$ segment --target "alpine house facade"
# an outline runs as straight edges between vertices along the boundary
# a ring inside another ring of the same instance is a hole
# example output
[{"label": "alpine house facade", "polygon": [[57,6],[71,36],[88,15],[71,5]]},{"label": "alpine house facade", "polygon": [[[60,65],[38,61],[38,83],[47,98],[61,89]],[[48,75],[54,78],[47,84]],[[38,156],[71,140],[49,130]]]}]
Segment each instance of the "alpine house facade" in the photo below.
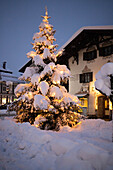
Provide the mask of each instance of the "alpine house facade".
[{"label": "alpine house facade", "polygon": [[77,95],[79,99],[81,102],[81,106],[83,109],[84,114],[91,116],[102,118],[110,118],[111,116],[112,105],[108,97],[104,96],[101,94],[96,90],[94,85],[95,81],[95,76],[96,74],[105,63],[109,62],[113,62],[113,26],[96,26],[92,27],[84,27],[79,30],[58,50],[60,50],[64,49],[63,55],[59,58],[59,63],[62,63],[67,65],[70,69],[71,73],[71,77],[69,81],[69,92],[72,94]]}]

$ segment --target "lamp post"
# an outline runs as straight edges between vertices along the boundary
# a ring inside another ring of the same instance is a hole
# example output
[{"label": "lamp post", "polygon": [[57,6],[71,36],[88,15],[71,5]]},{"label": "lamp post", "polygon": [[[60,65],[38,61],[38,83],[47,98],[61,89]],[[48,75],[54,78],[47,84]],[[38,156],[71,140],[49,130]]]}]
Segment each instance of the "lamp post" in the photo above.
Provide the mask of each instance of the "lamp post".
[{"label": "lamp post", "polygon": [[112,103],[112,143],[113,141],[113,75],[111,73],[110,78],[111,91],[110,99]]}]

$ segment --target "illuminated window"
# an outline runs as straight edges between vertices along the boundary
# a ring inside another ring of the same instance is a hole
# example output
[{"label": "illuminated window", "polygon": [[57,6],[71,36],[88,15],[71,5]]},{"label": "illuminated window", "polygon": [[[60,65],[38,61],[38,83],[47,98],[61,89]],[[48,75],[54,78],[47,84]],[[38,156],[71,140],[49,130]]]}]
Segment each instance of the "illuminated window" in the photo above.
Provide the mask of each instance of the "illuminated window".
[{"label": "illuminated window", "polygon": [[109,110],[109,101],[108,97],[105,101],[105,109],[108,110]]},{"label": "illuminated window", "polygon": [[2,104],[6,104],[6,97],[5,97],[3,98],[2,99]]},{"label": "illuminated window", "polygon": [[81,104],[83,107],[84,103],[84,99],[81,99]]},{"label": "illuminated window", "polygon": [[87,98],[79,98],[80,102],[81,102],[80,105],[82,107],[88,107],[88,102]]}]

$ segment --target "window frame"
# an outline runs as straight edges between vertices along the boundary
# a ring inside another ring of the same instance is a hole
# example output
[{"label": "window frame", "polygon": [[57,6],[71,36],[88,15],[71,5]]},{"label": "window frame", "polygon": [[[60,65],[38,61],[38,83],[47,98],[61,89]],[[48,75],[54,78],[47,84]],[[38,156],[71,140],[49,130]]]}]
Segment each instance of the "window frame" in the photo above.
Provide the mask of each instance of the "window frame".
[{"label": "window frame", "polygon": [[93,51],[86,52],[88,51],[84,52],[83,53],[83,61],[89,61],[93,60],[97,58],[97,50],[93,50]]},{"label": "window frame", "polygon": [[108,45],[110,46],[100,47],[99,50],[99,56],[104,56],[102,57],[106,56],[105,57],[110,55],[113,54],[113,45]]},{"label": "window frame", "polygon": [[93,81],[93,72],[86,72],[88,73],[83,73],[79,75],[79,82],[82,83],[88,83],[92,81]]},{"label": "window frame", "polygon": [[[6,93],[6,83],[3,82],[2,85],[2,93]],[[5,89],[4,90],[4,88],[5,88]]]}]

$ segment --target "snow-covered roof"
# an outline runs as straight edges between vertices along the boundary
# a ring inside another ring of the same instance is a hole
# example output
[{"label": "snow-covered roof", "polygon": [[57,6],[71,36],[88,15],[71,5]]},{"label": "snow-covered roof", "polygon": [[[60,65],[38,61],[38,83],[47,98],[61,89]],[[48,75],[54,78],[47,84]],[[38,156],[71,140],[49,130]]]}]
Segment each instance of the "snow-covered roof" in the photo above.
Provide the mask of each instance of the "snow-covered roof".
[{"label": "snow-covered roof", "polygon": [[61,47],[58,51],[61,51],[63,49],[74,39],[84,30],[113,30],[113,25],[109,26],[88,26],[80,28],[77,32],[76,31],[74,35],[73,33],[73,36],[62,46]]},{"label": "snow-covered roof", "polygon": [[0,74],[0,81],[8,81],[20,83],[24,81],[19,80],[18,77],[13,74],[2,72]]},{"label": "snow-covered roof", "polygon": [[4,68],[0,66],[0,72],[4,72],[12,74],[12,71],[8,69],[4,69]]}]

